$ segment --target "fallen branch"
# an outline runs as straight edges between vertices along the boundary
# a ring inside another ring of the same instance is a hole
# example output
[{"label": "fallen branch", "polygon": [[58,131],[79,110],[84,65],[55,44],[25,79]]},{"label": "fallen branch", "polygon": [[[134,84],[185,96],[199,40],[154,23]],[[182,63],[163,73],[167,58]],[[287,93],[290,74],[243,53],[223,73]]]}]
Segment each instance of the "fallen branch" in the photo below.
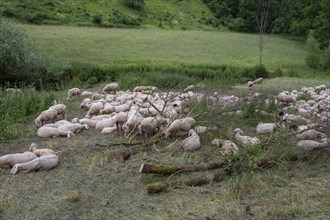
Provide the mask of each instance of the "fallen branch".
[{"label": "fallen branch", "polygon": [[142,164],[140,167],[139,172],[142,173],[155,174],[159,174],[170,175],[179,172],[192,172],[203,171],[221,168],[228,164],[228,161],[229,160],[225,159],[221,161],[203,165],[185,165],[179,166],[162,164],[146,163]]},{"label": "fallen branch", "polygon": [[156,183],[150,183],[145,186],[145,188],[148,194],[151,194],[164,192],[170,189],[172,189],[184,187],[192,187],[199,186],[211,183],[212,182],[217,182],[219,181],[228,174],[228,169],[223,169],[225,170],[218,171],[213,174],[214,175],[208,176],[201,176],[187,180],[181,181],[177,181],[165,183],[160,182]]}]

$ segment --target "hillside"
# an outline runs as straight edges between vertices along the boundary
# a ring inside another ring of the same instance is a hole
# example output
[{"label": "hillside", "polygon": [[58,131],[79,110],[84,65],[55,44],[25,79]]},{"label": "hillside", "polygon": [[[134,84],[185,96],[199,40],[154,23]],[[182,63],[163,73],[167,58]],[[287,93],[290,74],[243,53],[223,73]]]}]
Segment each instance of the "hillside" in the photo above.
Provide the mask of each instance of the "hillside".
[{"label": "hillside", "polygon": [[190,1],[180,0],[145,0],[145,7],[135,9],[130,7],[125,3],[128,1],[118,0],[104,1],[98,0],[90,1],[86,0],[66,1],[57,0],[51,1],[41,1],[27,0],[23,2],[19,0],[4,0],[0,2],[0,14],[6,17],[14,18],[24,23],[37,24],[69,25],[78,26],[91,26],[114,27],[135,27],[140,26],[146,28],[155,27],[184,29],[195,28],[193,29],[207,28],[207,23],[210,28],[214,18],[207,6],[202,0],[194,0]]}]

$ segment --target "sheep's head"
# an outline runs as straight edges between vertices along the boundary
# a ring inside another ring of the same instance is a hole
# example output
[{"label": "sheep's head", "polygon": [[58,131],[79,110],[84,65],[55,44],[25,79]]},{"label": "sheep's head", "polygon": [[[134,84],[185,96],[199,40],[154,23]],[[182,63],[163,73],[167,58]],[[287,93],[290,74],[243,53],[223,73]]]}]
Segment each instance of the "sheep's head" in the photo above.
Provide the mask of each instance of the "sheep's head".
[{"label": "sheep's head", "polygon": [[35,124],[37,128],[38,126],[38,128],[42,126],[42,123],[40,119],[38,117],[36,120],[35,118]]},{"label": "sheep's head", "polygon": [[72,132],[70,131],[68,131],[68,132],[67,137],[70,138],[74,136],[76,135]]},{"label": "sheep's head", "polygon": [[30,146],[29,151],[33,152],[34,151],[38,148],[38,147],[39,146],[34,143],[33,142]]},{"label": "sheep's head", "polygon": [[237,128],[233,131],[236,133],[243,134],[244,132],[239,128]]}]

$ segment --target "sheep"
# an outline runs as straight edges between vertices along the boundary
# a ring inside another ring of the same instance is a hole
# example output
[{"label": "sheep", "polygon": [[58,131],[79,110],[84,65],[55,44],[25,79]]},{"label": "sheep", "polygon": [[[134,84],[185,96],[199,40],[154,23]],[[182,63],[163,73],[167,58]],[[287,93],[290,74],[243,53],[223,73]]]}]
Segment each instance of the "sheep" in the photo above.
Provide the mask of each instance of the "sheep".
[{"label": "sheep", "polygon": [[59,125],[57,128],[64,131],[69,132],[69,131],[73,133],[77,133],[82,131],[83,130],[88,130],[89,128],[90,127],[86,124],[75,123],[71,123],[69,124]]},{"label": "sheep", "polygon": [[326,137],[326,135],[324,133],[316,131],[315,129],[309,129],[297,134],[296,137],[300,140],[313,140],[320,139]]},{"label": "sheep", "polygon": [[320,149],[330,147],[330,144],[328,138],[323,138],[320,142],[312,140],[302,140],[297,143],[297,147],[298,147],[304,150],[308,151],[316,149]]},{"label": "sheep", "polygon": [[0,168],[6,168],[11,167],[18,163],[22,163],[30,161],[38,157],[37,156],[37,155],[31,152],[27,151],[23,153],[21,153],[9,154],[1,156],[0,159]]},{"label": "sheep", "polygon": [[248,81],[248,84],[247,82],[249,90],[251,90],[252,89],[254,85],[254,81]]},{"label": "sheep", "polygon": [[295,97],[294,97],[290,95],[281,94],[276,97],[276,98],[278,105],[280,102],[285,103],[287,104],[291,102],[295,103],[296,100]]},{"label": "sheep", "polygon": [[241,136],[242,133],[243,135],[243,131],[239,128],[237,128],[234,130],[235,134],[235,138],[242,146],[246,148],[246,147],[253,146],[259,144],[260,144],[260,140],[256,137],[250,138],[252,137],[246,136]]},{"label": "sheep", "polygon": [[80,98],[83,99],[89,98],[92,99],[94,93],[89,91],[84,91],[80,94]]},{"label": "sheep", "polygon": [[76,96],[80,97],[81,91],[79,88],[72,88],[68,90],[67,95],[68,93],[67,100],[69,100],[71,96]]},{"label": "sheep", "polygon": [[104,127],[101,132],[101,134],[110,134],[117,130],[117,127]]},{"label": "sheep", "polygon": [[166,128],[164,132],[166,140],[171,134],[172,133],[176,133],[174,132],[181,131],[186,132],[190,130],[191,129],[195,128],[196,124],[196,122],[194,118],[190,117],[185,117],[187,118],[178,119],[174,120],[170,125],[168,128]]},{"label": "sheep", "polygon": [[86,118],[91,118],[91,116],[96,115],[98,114],[100,110],[102,110],[104,106],[103,102],[99,101],[100,102],[93,103],[91,107],[88,111],[85,117]]},{"label": "sheep", "polygon": [[265,123],[261,122],[257,125],[256,129],[257,133],[265,134],[266,133],[274,133],[275,129],[279,128],[279,125],[275,123]]},{"label": "sheep", "polygon": [[23,92],[21,91],[23,90],[19,89],[11,88],[8,88],[7,87],[6,92],[11,93]]},{"label": "sheep", "polygon": [[261,77],[253,81],[254,84],[262,84],[263,78]]},{"label": "sheep", "polygon": [[139,124],[143,118],[141,114],[140,114],[138,110],[134,109],[131,109],[127,114],[127,120],[122,126],[124,131],[127,132],[128,130],[135,129]]},{"label": "sheep", "polygon": [[41,170],[48,170],[52,169],[58,165],[59,161],[59,159],[57,155],[51,154],[47,154],[49,155],[45,155],[38,157],[31,161],[23,163],[18,163],[14,165],[10,172],[11,174],[15,174],[21,171],[22,172],[31,172]]},{"label": "sheep", "polygon": [[66,105],[62,104],[56,104],[54,105],[49,107],[49,109],[53,109],[57,111],[57,115],[62,115],[63,118],[66,119],[66,107],[67,109]]},{"label": "sheep", "polygon": [[116,110],[115,106],[109,105],[105,107],[98,112],[102,115],[103,114],[107,114],[115,112]]},{"label": "sheep", "polygon": [[73,136],[75,136],[73,132],[69,131],[65,131],[57,128],[42,126],[37,131],[37,135],[42,138],[47,138],[51,137],[53,138],[61,136],[65,136],[69,138]]},{"label": "sheep", "polygon": [[180,147],[181,147],[186,151],[191,151],[200,149],[201,147],[200,137],[198,135],[195,131],[194,129],[190,129],[188,135],[188,137],[182,141]]},{"label": "sheep", "polygon": [[102,93],[109,93],[113,91],[115,94],[119,89],[119,84],[117,83],[110,83],[106,85],[105,85],[103,89],[102,88]]},{"label": "sheep", "polygon": [[[32,152],[39,157],[42,156],[50,154],[52,154],[56,155],[58,153],[55,153],[55,151],[51,149],[38,149],[38,145],[37,145],[34,143],[32,143],[29,149],[30,152]],[[22,163],[21,161],[20,163]]]},{"label": "sheep", "polygon": [[139,92],[144,93],[145,91],[149,91],[154,92],[158,90],[158,88],[153,86],[138,86],[134,88],[133,91],[134,92]]},{"label": "sheep", "polygon": [[197,126],[196,125],[195,130],[197,133],[198,134],[202,134],[206,132],[207,131],[207,127],[203,126]]},{"label": "sheep", "polygon": [[285,114],[282,112],[279,113],[279,114],[282,121],[286,122],[284,123],[291,122],[299,124],[310,124],[311,122],[311,121],[299,115]]},{"label": "sheep", "polygon": [[317,86],[314,88],[314,92],[316,92],[318,94],[322,93],[321,92],[321,91],[326,90],[326,85],[319,85],[321,86]]},{"label": "sheep", "polygon": [[87,125],[91,128],[95,128],[96,124],[99,120],[93,119],[83,118],[81,119],[75,118],[71,121],[74,123],[86,124]]},{"label": "sheep", "polygon": [[45,122],[54,121],[56,120],[58,112],[54,109],[47,109],[49,110],[42,111],[39,116],[35,119],[35,124],[37,128],[38,126],[38,128],[45,124]]},{"label": "sheep", "polygon": [[184,89],[184,92],[195,91],[196,89],[195,85],[190,85]]},{"label": "sheep", "polygon": [[105,128],[106,127],[111,127],[115,124],[115,120],[112,116],[111,118],[105,119],[103,119],[99,121],[96,123],[95,127],[97,130],[101,130]]},{"label": "sheep", "polygon": [[158,129],[159,131],[159,127],[167,123],[169,123],[169,120],[164,118],[165,117],[159,116],[155,116],[157,117],[147,117],[142,119],[138,127],[141,134],[147,136],[147,135],[151,135],[158,131],[156,130]]},{"label": "sheep", "polygon": [[210,143],[213,145],[217,145],[215,146],[221,147],[221,154],[225,156],[226,155],[232,152],[234,154],[236,154],[239,149],[237,145],[233,142],[229,140],[215,139]]}]

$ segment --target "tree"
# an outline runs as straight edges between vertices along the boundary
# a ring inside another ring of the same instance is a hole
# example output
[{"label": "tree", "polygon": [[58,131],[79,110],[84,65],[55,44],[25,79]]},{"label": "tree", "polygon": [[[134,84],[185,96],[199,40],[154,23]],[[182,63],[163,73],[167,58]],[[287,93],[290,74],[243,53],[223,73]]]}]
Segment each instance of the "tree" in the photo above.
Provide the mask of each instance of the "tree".
[{"label": "tree", "polygon": [[266,32],[267,27],[268,23],[268,19],[270,8],[270,6],[271,0],[260,0],[259,3],[258,11],[257,16],[257,29],[259,36],[259,64],[261,68],[262,64],[262,54],[264,46],[265,41],[264,39],[264,35]]}]

